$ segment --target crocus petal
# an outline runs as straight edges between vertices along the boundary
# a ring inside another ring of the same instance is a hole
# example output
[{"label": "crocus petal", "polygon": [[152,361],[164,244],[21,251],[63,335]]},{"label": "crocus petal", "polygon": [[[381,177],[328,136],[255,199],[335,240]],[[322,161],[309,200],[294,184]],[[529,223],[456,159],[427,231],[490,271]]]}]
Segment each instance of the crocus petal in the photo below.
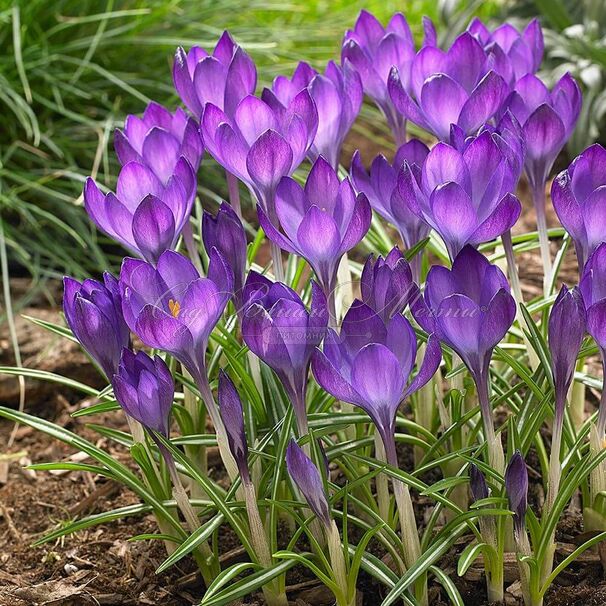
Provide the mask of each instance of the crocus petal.
[{"label": "crocus petal", "polygon": [[145,259],[152,264],[156,263],[161,253],[174,245],[175,231],[175,220],[170,208],[157,197],[150,195],[145,198],[136,211],[133,216],[132,228],[135,241]]},{"label": "crocus petal", "polygon": [[508,193],[499,203],[492,213],[474,232],[470,237],[469,242],[475,245],[489,241],[501,235],[515,224],[521,212],[521,205],[518,199],[512,194]]},{"label": "crocus petal", "polygon": [[459,125],[468,133],[472,133],[493,116],[499,109],[503,103],[508,92],[508,87],[504,79],[492,70],[484,77],[473,91],[468,99],[462,107],[458,121]]},{"label": "crocus petal", "polygon": [[492,299],[482,319],[479,336],[480,343],[480,347],[486,351],[490,350],[498,344],[503,338],[514,321],[516,313],[516,306],[515,301],[509,292],[501,289]]}]

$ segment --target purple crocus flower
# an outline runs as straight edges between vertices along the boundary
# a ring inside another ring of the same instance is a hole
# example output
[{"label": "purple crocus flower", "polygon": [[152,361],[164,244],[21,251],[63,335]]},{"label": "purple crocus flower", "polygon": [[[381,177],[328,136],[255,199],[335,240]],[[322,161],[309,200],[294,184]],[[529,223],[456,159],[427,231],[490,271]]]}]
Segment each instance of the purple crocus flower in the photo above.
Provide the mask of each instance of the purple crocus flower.
[{"label": "purple crocus flower", "polygon": [[195,191],[195,176],[189,162],[182,156],[177,162],[174,173],[164,185],[149,166],[133,161],[129,162],[121,169],[117,182],[116,193],[110,192],[104,195],[91,177],[87,179],[84,189],[84,205],[90,217],[97,227],[131,251],[152,263],[156,263],[160,255],[166,250],[174,247],[189,218],[193,203],[193,195]]},{"label": "purple crocus flower", "polygon": [[156,267],[137,259],[127,258],[123,261],[120,277],[120,285],[122,297],[122,308],[127,325],[147,346],[163,350],[171,354],[183,364],[199,384],[205,377],[205,354],[209,336],[221,316],[230,297],[233,287],[232,271],[218,251],[212,249],[207,278],[201,278],[193,264],[185,257],[172,251],[166,251],[160,257]]},{"label": "purple crocus flower", "polygon": [[430,228],[426,221],[413,213],[399,194],[397,187],[398,173],[403,163],[407,162],[420,187],[422,167],[429,152],[428,147],[419,140],[413,139],[398,149],[392,165],[383,155],[379,155],[373,160],[369,173],[364,169],[359,152],[355,151],[352,161],[350,174],[352,183],[357,192],[365,194],[372,208],[386,220],[397,228],[405,248],[412,248],[429,234]]},{"label": "purple crocus flower", "polygon": [[376,104],[385,116],[397,145],[404,143],[406,138],[406,119],[394,106],[390,97],[387,84],[391,68],[395,66],[399,71],[405,83],[409,82],[411,65],[415,52],[414,40],[409,26],[403,14],[395,13],[385,28],[369,11],[362,10],[353,29],[346,32],[343,42],[342,55],[343,64],[349,62],[360,75],[364,91]]},{"label": "purple crocus flower", "polygon": [[118,368],[123,348],[130,346],[130,333],[122,315],[120,291],[116,278],[108,273],[103,273],[103,283],[92,279],[85,280],[81,283],[70,277],[64,277],[64,287],[63,308],[67,324],[76,338],[110,380]]},{"label": "purple crocus flower", "polygon": [[606,238],[606,149],[598,144],[594,144],[579,155],[566,170],[562,171],[553,181],[551,192],[552,201],[559,220],[572,237],[575,243],[579,267],[581,271],[590,255]]},{"label": "purple crocus flower", "polygon": [[466,246],[456,257],[450,270],[441,266],[433,266],[428,273],[424,297],[415,297],[410,306],[416,320],[427,332],[434,333],[457,353],[468,368],[476,384],[486,439],[489,450],[490,463],[501,473],[503,462],[502,448],[494,432],[489,392],[489,366],[493,349],[503,338],[514,321],[516,313],[516,303],[509,291],[509,285],[502,271],[471,246]]},{"label": "purple crocus flower", "polygon": [[470,466],[470,487],[474,502],[477,501],[488,498],[490,495],[490,491],[487,485],[484,475],[476,465],[472,463]]},{"label": "purple crocus flower", "polygon": [[522,126],[526,145],[526,173],[534,192],[544,187],[555,159],[570,136],[578,119],[582,102],[582,96],[578,84],[568,72],[556,84],[551,93],[539,78],[532,74],[527,74],[518,81],[508,99],[507,107]]},{"label": "purple crocus flower", "polygon": [[513,513],[514,529],[517,542],[525,529],[525,518],[527,507],[528,485],[528,473],[525,462],[520,451],[516,451],[508,464],[505,475],[505,491],[507,495],[509,503],[509,508]]},{"label": "purple crocus flower", "polygon": [[170,426],[169,419],[174,397],[174,380],[165,362],[158,356],[152,358],[142,351],[135,353],[125,347],[115,375],[113,376],[112,383],[115,396],[119,404],[128,415],[139,422],[147,429],[160,434],[165,438],[169,437]]},{"label": "purple crocus flower", "polygon": [[497,27],[491,32],[488,27],[477,17],[472,20],[467,29],[482,45],[489,54],[496,45],[506,56],[510,66],[511,75],[515,82],[527,74],[535,74],[539,69],[543,58],[544,48],[543,34],[538,18],[532,19],[521,33],[511,23],[505,23]]},{"label": "purple crocus flower", "polygon": [[363,90],[359,75],[347,62],[342,68],[330,60],[324,74],[319,74],[305,62],[299,63],[290,81],[285,76],[279,76],[275,79],[271,90],[265,89],[263,93],[263,99],[273,106],[276,102],[286,107],[303,88],[307,87],[318,111],[318,127],[309,155],[313,161],[322,154],[336,170],[339,163],[341,148],[346,137],[360,110],[363,98]]},{"label": "purple crocus flower", "polygon": [[206,148],[216,161],[248,186],[266,213],[273,218],[275,214],[274,205],[275,189],[281,178],[292,174],[303,161],[313,142],[318,124],[318,115],[308,90],[304,89],[294,97],[286,109],[277,102],[273,107],[265,101],[251,95],[245,96],[236,107],[232,118],[215,104],[208,102],[203,111],[201,130]]},{"label": "purple crocus flower", "polygon": [[551,364],[555,390],[556,416],[556,425],[562,422],[566,399],[573,377],[578,354],[582,344],[586,328],[586,311],[581,291],[576,287],[570,289],[564,285],[561,290],[550,312],[548,327],[548,338],[551,355]]},{"label": "purple crocus flower", "polygon": [[230,450],[235,460],[243,482],[245,484],[249,484],[251,480],[248,463],[248,447],[245,430],[242,404],[238,393],[233,383],[227,374],[222,369],[219,374],[218,399],[218,403],[220,412],[226,431]]},{"label": "purple crocus flower", "polygon": [[286,461],[288,472],[293,481],[307,502],[310,508],[327,530],[331,528],[332,520],[326,495],[320,473],[317,468],[311,460],[292,438],[286,450]]},{"label": "purple crocus flower", "polygon": [[246,96],[255,92],[257,80],[256,66],[248,54],[234,41],[226,30],[220,38],[212,54],[197,46],[192,47],[187,54],[182,47],[177,48],[173,68],[173,79],[176,90],[184,103],[196,117],[201,118],[205,105],[210,102],[232,118],[240,101]]},{"label": "purple crocus flower", "polygon": [[389,464],[397,465],[394,437],[396,414],[401,402],[429,381],[440,364],[441,352],[438,339],[432,334],[428,341],[424,360],[415,378],[409,381],[416,360],[417,340],[410,323],[401,315],[395,315],[386,323],[368,306],[360,301],[355,301],[343,319],[340,335],[330,328],[325,338],[323,351],[315,350],[312,360],[312,368],[315,378],[322,387],[336,398],[359,406],[370,416],[382,439]]},{"label": "purple crocus flower", "polygon": [[[272,221],[263,208],[258,209],[260,222],[267,236],[282,249],[299,255],[306,259],[312,267],[327,297],[331,296],[336,284],[337,269],[342,256],[362,240],[371,225],[371,209],[364,194],[356,195],[348,178],[340,182],[336,172],[321,155],[311,169],[304,189],[293,178],[285,178],[280,181],[276,193],[276,221]],[[284,233],[279,231],[280,225]]]},{"label": "purple crocus flower", "polygon": [[152,102],[146,108],[141,118],[135,115],[127,115],[123,130],[116,129],[114,137],[114,145],[120,164],[125,165],[132,161],[148,166],[164,185],[174,175],[178,160],[182,157],[187,160],[195,172],[199,167],[204,150],[198,127],[195,121],[187,115],[183,109],[179,108],[173,113],[158,103]]},{"label": "purple crocus flower", "polygon": [[362,271],[360,284],[362,301],[372,309],[386,322],[395,315],[403,312],[413,293],[413,278],[410,266],[398,248],[394,247],[385,258],[379,256],[375,259],[374,255],[369,255]]},{"label": "purple crocus flower", "polygon": [[311,310],[308,312],[299,295],[282,283],[274,283],[251,270],[244,289],[244,314],[242,320],[242,337],[252,352],[273,369],[282,383],[287,394],[293,405],[299,432],[301,436],[307,433],[307,421],[305,400],[310,359],[314,349],[323,339],[328,321],[326,299],[321,289],[316,283],[312,282]]},{"label": "purple crocus flower", "polygon": [[511,192],[516,178],[507,155],[500,146],[496,135],[486,131],[466,143],[465,149],[461,151],[446,143],[440,142],[429,152],[421,170],[420,176],[406,161],[398,177],[398,193],[413,213],[424,220],[440,234],[452,260],[466,244],[476,245],[496,238],[512,227],[521,212],[521,204]]},{"label": "purple crocus flower", "polygon": [[[587,311],[587,331],[594,339],[600,350],[604,375],[606,377],[606,242],[599,245],[587,261],[579,287],[582,294],[585,307]],[[603,390],[600,405],[597,422],[598,436],[603,440],[606,430],[606,390]]]},{"label": "purple crocus flower", "polygon": [[234,278],[234,302],[238,311],[242,310],[242,297],[247,260],[247,249],[246,234],[243,226],[238,216],[229,204],[222,202],[215,218],[205,210],[202,221],[202,236],[205,248],[209,255],[214,247],[222,256],[231,268]]},{"label": "purple crocus flower", "polygon": [[509,92],[509,87],[503,78],[497,73],[482,46],[468,31],[460,35],[446,52],[434,46],[425,46],[417,53],[412,62],[409,85],[404,77],[394,65],[389,76],[389,91],[393,104],[405,117],[442,140],[447,140],[450,135],[451,124],[457,124],[467,135],[473,134],[485,123],[491,120],[501,109]]}]

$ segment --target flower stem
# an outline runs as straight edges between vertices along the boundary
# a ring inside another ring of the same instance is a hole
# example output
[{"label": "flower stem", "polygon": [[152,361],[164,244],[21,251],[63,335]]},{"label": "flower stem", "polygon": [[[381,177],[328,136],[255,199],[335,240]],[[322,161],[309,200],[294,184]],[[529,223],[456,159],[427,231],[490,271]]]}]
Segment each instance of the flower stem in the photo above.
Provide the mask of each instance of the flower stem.
[{"label": "flower stem", "polygon": [[285,278],[284,270],[282,261],[281,250],[277,244],[273,242],[270,242],[272,261],[273,270],[275,281],[280,282],[284,282]]},{"label": "flower stem", "polygon": [[325,528],[327,542],[332,570],[336,584],[341,590],[341,596],[337,595],[337,606],[354,606],[356,602],[356,593],[354,588],[353,595],[348,595],[349,593],[345,561],[341,539],[336,523],[332,520],[329,528]]},{"label": "flower stem", "polygon": [[544,294],[547,295],[549,283],[551,279],[552,267],[551,256],[547,231],[546,216],[545,205],[546,207],[545,183],[541,182],[533,186],[532,191],[533,202],[537,217],[537,229],[539,237],[540,250],[542,259],[544,274],[543,282],[544,286]]},{"label": "flower stem", "polygon": [[239,218],[242,219],[241,203],[240,202],[239,185],[237,177],[227,170],[226,171],[226,178],[230,203]]},{"label": "flower stem", "polygon": [[201,261],[198,249],[195,242],[190,221],[187,221],[182,231],[183,239],[189,256],[200,276],[204,276],[204,270]]},{"label": "flower stem", "polygon": [[478,394],[485,439],[487,444],[488,456],[488,461],[492,468],[503,476],[505,471],[504,454],[500,437],[495,434],[493,422],[492,408],[490,402],[488,377],[487,373],[483,373],[478,377],[474,377]]}]

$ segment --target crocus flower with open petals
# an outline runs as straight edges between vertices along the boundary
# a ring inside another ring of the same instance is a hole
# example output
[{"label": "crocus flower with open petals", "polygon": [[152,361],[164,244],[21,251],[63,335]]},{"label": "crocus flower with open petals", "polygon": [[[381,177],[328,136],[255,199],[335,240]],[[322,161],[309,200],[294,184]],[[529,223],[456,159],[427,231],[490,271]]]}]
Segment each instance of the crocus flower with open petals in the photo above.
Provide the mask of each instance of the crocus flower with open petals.
[{"label": "crocus flower with open petals", "polygon": [[527,508],[528,486],[528,473],[525,462],[520,452],[516,451],[508,464],[505,475],[505,490],[509,503],[509,509],[513,512],[514,524],[514,531],[516,535],[516,541],[525,530],[525,517]]},{"label": "crocus flower with open petals", "polygon": [[516,311],[515,301],[511,295],[506,277],[496,265],[492,265],[482,254],[469,245],[456,256],[451,269],[435,265],[428,272],[424,297],[415,297],[411,304],[413,314],[418,323],[429,333],[434,333],[457,353],[465,363],[474,377],[486,377],[492,351],[505,335],[513,322]]},{"label": "crocus flower with open petals", "polygon": [[543,35],[539,20],[536,18],[530,21],[523,31],[519,31],[509,23],[505,23],[497,27],[491,32],[488,27],[477,17],[472,20],[467,29],[482,45],[488,53],[496,45],[504,52],[509,61],[512,76],[515,82],[527,74],[535,74],[539,69],[543,58],[544,48]]},{"label": "crocus flower with open petals", "polygon": [[572,76],[567,73],[556,83],[551,93],[539,78],[529,73],[518,81],[508,99],[507,107],[522,126],[526,144],[526,174],[533,189],[544,188],[554,161],[573,131],[581,109],[582,95],[578,85]]},{"label": "crocus flower with open petals", "polygon": [[304,497],[310,508],[327,530],[331,527],[332,521],[330,510],[320,473],[317,468],[311,460],[303,451],[295,441],[291,439],[286,452],[286,462],[288,472],[293,481]]},{"label": "crocus flower with open petals", "polygon": [[174,380],[165,362],[158,356],[152,358],[142,351],[135,353],[125,348],[122,353],[120,363],[112,381],[114,393],[118,402],[127,414],[139,422],[146,428],[160,434],[165,438],[169,438],[169,419],[174,397]]},{"label": "crocus flower with open petals", "polygon": [[466,246],[455,258],[451,270],[441,266],[433,266],[428,273],[424,297],[414,297],[411,307],[415,319],[427,332],[434,333],[455,351],[467,366],[476,385],[486,440],[488,445],[489,463],[501,474],[504,470],[504,458],[500,438],[495,435],[489,391],[489,366],[493,349],[503,338],[514,321],[516,313],[516,303],[509,291],[509,285],[503,273],[497,266],[491,265],[485,257],[471,246]]},{"label": "crocus flower with open petals", "polygon": [[213,248],[217,249],[231,268],[234,276],[234,301],[238,311],[242,308],[242,296],[247,258],[247,249],[246,234],[243,226],[238,216],[229,204],[222,202],[215,218],[205,210],[202,221],[202,237],[206,251],[209,255]]},{"label": "crocus flower with open petals", "polygon": [[414,40],[409,26],[403,14],[395,13],[385,28],[369,11],[362,10],[353,29],[346,32],[342,48],[342,63],[350,62],[360,76],[365,93],[372,99],[383,113],[398,145],[405,141],[406,133],[405,117],[394,107],[388,92],[387,84],[391,66],[396,66],[405,82],[409,81],[411,64],[415,51]]},{"label": "crocus flower with open petals", "polygon": [[250,349],[276,373],[293,405],[299,432],[302,436],[307,433],[307,421],[305,400],[310,359],[315,347],[320,343],[325,334],[328,318],[326,299],[321,289],[316,283],[312,281],[312,298],[309,312],[298,295],[292,290],[282,283],[273,283],[256,272],[250,271],[244,290],[244,312],[242,322],[242,337]]},{"label": "crocus flower with open petals", "polygon": [[429,152],[427,146],[418,140],[412,139],[398,149],[392,165],[381,153],[373,160],[369,173],[364,169],[359,152],[355,151],[352,161],[350,174],[352,183],[356,191],[366,195],[372,208],[386,220],[397,228],[405,248],[410,248],[414,246],[429,234],[430,228],[426,221],[415,214],[404,201],[399,194],[397,187],[397,176],[402,165],[406,160],[420,187],[422,167]]},{"label": "crocus flower with open petals", "polygon": [[205,374],[205,354],[209,336],[223,312],[233,290],[233,276],[230,268],[217,250],[212,249],[207,277],[201,278],[193,264],[185,257],[172,251],[166,251],[160,256],[156,268],[143,261],[130,258],[124,260],[120,276],[120,284],[124,317],[131,330],[138,335],[145,345],[166,351],[179,360],[197,381]]},{"label": "crocus flower with open petals", "polygon": [[64,286],[63,309],[67,323],[73,334],[110,380],[116,371],[119,363],[123,348],[128,347],[130,343],[130,333],[122,315],[120,291],[116,278],[107,272],[103,274],[103,283],[92,279],[85,280],[81,283],[70,277],[64,277]]},{"label": "crocus flower with open petals", "polygon": [[[285,178],[280,181],[276,193],[276,222],[267,216],[264,209],[258,208],[260,222],[267,236],[282,249],[299,255],[306,259],[312,267],[327,297],[331,294],[336,285],[337,270],[341,257],[362,240],[369,228],[371,220],[371,208],[364,194],[356,195],[348,179],[340,182],[336,172],[323,157],[319,157],[309,174],[304,189],[293,178]],[[284,233],[279,231],[280,225]]]},{"label": "crocus flower with open petals", "polygon": [[286,107],[301,89],[307,87],[317,109],[318,115],[318,127],[309,155],[313,161],[320,155],[324,156],[335,169],[338,167],[341,148],[346,137],[360,110],[363,98],[363,90],[359,75],[347,62],[342,68],[330,60],[324,74],[319,74],[306,63],[301,62],[296,69],[291,80],[281,75],[275,79],[271,90],[265,88],[262,98],[272,106],[277,102]]},{"label": "crocus flower with open petals", "polygon": [[394,247],[386,257],[369,255],[362,271],[360,283],[362,301],[370,307],[386,322],[393,316],[403,312],[413,292],[413,278],[410,266],[398,248]]},{"label": "crocus flower with open petals", "polygon": [[189,162],[182,156],[177,162],[174,173],[164,186],[149,166],[133,161],[129,162],[122,168],[118,177],[116,193],[110,192],[104,195],[91,177],[87,179],[84,189],[84,205],[90,217],[97,227],[131,251],[151,263],[156,263],[160,255],[166,250],[174,247],[191,213],[195,188],[195,177]]},{"label": "crocus flower with open petals", "polygon": [[343,319],[340,335],[330,328],[325,338],[323,351],[315,350],[312,360],[312,367],[315,378],[322,387],[336,398],[353,404],[363,409],[371,418],[383,440],[389,461],[393,464],[395,452],[394,438],[396,413],[401,402],[429,381],[439,366],[441,355],[438,339],[432,335],[428,341],[424,360],[416,377],[410,382],[410,377],[416,360],[417,340],[410,323],[401,315],[395,315],[386,323],[368,306],[360,301],[355,301]]},{"label": "crocus flower with open petals", "polygon": [[456,124],[468,135],[473,134],[485,123],[491,120],[501,109],[509,92],[509,87],[503,78],[494,70],[487,54],[480,43],[467,31],[460,35],[446,52],[434,46],[424,46],[413,59],[409,87],[396,66],[392,68],[389,78],[389,91],[393,104],[408,119],[442,140],[449,139],[451,125]]},{"label": "crocus flower with open petals", "polygon": [[123,130],[116,129],[114,137],[114,145],[120,164],[125,165],[132,161],[147,165],[163,184],[167,183],[174,173],[179,158],[184,157],[196,172],[198,168],[204,151],[202,142],[196,122],[180,108],[173,113],[157,103],[152,102],[146,108],[141,118],[135,115],[127,115]]},{"label": "crocus flower with open petals", "polygon": [[250,475],[248,463],[248,447],[245,430],[242,406],[239,395],[233,383],[227,374],[222,369],[219,374],[218,399],[219,410],[226,430],[230,450],[237,464],[243,483],[247,484],[250,483]]},{"label": "crocus flower with open petals", "polygon": [[200,118],[206,103],[212,103],[231,117],[240,101],[248,94],[254,94],[257,81],[256,67],[248,54],[234,41],[226,30],[220,38],[212,54],[197,46],[193,47],[186,53],[182,47],[177,48],[173,68],[173,79],[176,90],[184,103],[193,114]]},{"label": "crocus flower with open petals", "polygon": [[516,197],[510,193],[515,182],[515,175],[506,155],[491,132],[484,131],[468,143],[462,152],[448,144],[440,142],[429,152],[421,170],[420,180],[411,166],[406,162],[398,177],[398,193],[411,210],[440,233],[452,260],[456,257],[460,250],[467,244],[475,245],[492,240],[511,228],[520,214],[521,206]]},{"label": "crocus flower with open petals", "polygon": [[606,149],[598,144],[594,144],[581,153],[566,170],[562,171],[553,181],[551,192],[552,201],[559,220],[572,237],[575,244],[580,271],[593,251],[606,239]]},{"label": "crocus flower with open petals", "polygon": [[285,108],[278,103],[272,107],[265,101],[251,95],[245,96],[236,107],[232,118],[218,106],[209,102],[204,109],[201,124],[201,130],[206,148],[216,161],[248,186],[265,212],[274,217],[274,202],[275,188],[282,177],[290,175],[302,163],[314,140],[318,123],[317,111],[308,90],[304,89],[292,99],[291,103]]}]

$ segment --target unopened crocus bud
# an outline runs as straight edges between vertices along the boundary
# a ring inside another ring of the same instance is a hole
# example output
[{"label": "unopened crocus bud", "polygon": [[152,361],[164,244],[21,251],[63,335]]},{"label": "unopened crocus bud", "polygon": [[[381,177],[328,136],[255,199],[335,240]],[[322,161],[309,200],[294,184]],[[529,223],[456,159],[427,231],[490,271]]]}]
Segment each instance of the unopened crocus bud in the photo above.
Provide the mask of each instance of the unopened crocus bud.
[{"label": "unopened crocus bud", "polygon": [[413,291],[412,286],[413,278],[410,266],[398,248],[394,247],[385,258],[380,256],[376,258],[370,254],[364,266],[361,277],[361,294],[363,302],[370,306],[386,323],[393,315],[403,313]]},{"label": "unopened crocus bud", "polygon": [[317,468],[311,460],[303,451],[295,441],[291,439],[286,454],[286,462],[288,471],[293,481],[300,491],[311,509],[327,530],[331,528],[332,520],[329,507],[321,477]]},{"label": "unopened crocus bud", "polygon": [[514,525],[514,532],[518,541],[524,531],[525,525],[525,516],[527,508],[528,482],[528,474],[525,462],[520,452],[516,451],[508,465],[505,474],[505,490],[508,498],[509,508],[513,513]]},{"label": "unopened crocus bud", "polygon": [[205,248],[209,255],[213,247],[218,250],[232,270],[234,275],[234,302],[239,312],[242,308],[244,280],[247,258],[247,247],[246,236],[243,225],[232,207],[223,201],[215,218],[205,210],[202,221],[202,235]]},{"label": "unopened crocus bud", "polygon": [[152,358],[142,351],[136,354],[125,348],[122,353],[121,360],[116,373],[113,377],[112,384],[117,401],[128,415],[141,423],[144,427],[165,437],[169,438],[169,419],[174,397],[174,380],[165,362],[158,356]]},{"label": "unopened crocus bud", "polygon": [[472,495],[475,502],[489,497],[490,491],[487,485],[484,475],[476,465],[472,464],[470,466],[470,486]]},{"label": "unopened crocus bud", "polygon": [[549,347],[552,358],[552,369],[555,391],[556,417],[561,422],[567,394],[571,384],[578,355],[586,329],[586,314],[584,302],[580,290],[576,287],[570,289],[564,285],[561,290],[553,306],[549,316],[548,333]]},{"label": "unopened crocus bud", "polygon": [[220,412],[226,431],[230,450],[236,462],[244,484],[250,483],[250,476],[248,464],[248,448],[245,430],[242,404],[238,393],[233,383],[227,374],[222,369],[219,374],[218,397],[218,403]]},{"label": "unopened crocus bud", "polygon": [[120,294],[117,280],[110,273],[104,273],[102,283],[92,279],[85,280],[81,283],[70,277],[64,277],[64,290],[63,307],[66,320],[75,337],[89,354],[99,365],[109,380],[117,370],[123,348],[130,345],[130,333],[122,315]]}]

